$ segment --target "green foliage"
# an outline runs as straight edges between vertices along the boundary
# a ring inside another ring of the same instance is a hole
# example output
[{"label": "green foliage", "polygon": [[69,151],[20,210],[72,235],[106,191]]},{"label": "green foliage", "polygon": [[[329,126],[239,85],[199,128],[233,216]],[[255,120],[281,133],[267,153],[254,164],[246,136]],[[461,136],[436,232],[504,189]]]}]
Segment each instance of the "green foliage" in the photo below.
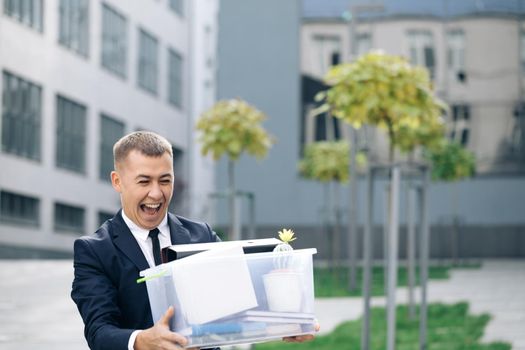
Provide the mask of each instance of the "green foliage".
[{"label": "green foliage", "polygon": [[[362,296],[362,285],[359,284],[357,290],[350,292],[348,289],[348,268],[344,267],[339,267],[332,271],[327,268],[314,268],[315,297],[334,297],[357,296]],[[384,280],[385,280],[383,267],[373,267],[372,273],[371,292],[372,296],[383,296],[385,292]],[[440,266],[430,266],[428,273],[429,279],[448,279],[449,275],[450,267]],[[408,275],[406,267],[399,267],[397,282],[399,287],[408,286]],[[358,266],[356,279],[359,281],[363,280],[363,269]],[[419,284],[419,269],[416,269],[416,284]]]},{"label": "green foliage", "polygon": [[344,141],[321,141],[308,144],[305,149],[304,157],[299,163],[299,170],[303,176],[309,179],[317,180],[323,182],[335,181],[342,182],[347,182],[349,175],[349,144]]},{"label": "green foliage", "polygon": [[[510,344],[501,342],[495,342],[487,344],[480,343],[483,332],[490,318],[488,314],[476,315],[468,314],[468,303],[460,303],[449,305],[437,303],[428,305],[427,350],[511,350]],[[332,333],[322,336],[318,336],[312,341],[299,344],[293,343],[276,342],[259,344],[255,346],[255,350],[322,350],[345,349],[360,349],[361,325],[362,319],[343,323],[336,328]],[[412,320],[408,318],[408,306],[398,306],[396,312],[396,349],[405,350],[419,350],[419,318]],[[371,337],[370,348],[374,350],[385,349],[387,332],[386,317],[386,312],[384,308],[372,308],[371,315]]]},{"label": "green foliage", "polygon": [[473,176],[475,172],[475,157],[472,152],[467,150],[457,143],[444,140],[443,139],[439,146],[425,152],[425,157],[432,165],[432,178],[435,180],[450,181],[454,181]]},{"label": "green foliage", "polygon": [[233,161],[237,160],[244,151],[258,158],[264,158],[274,142],[272,138],[260,124],[267,118],[265,114],[255,108],[244,101],[239,99],[218,101],[212,108],[201,115],[197,123],[196,128],[202,133],[199,139],[202,145],[201,151],[203,155],[211,154],[214,160],[218,160],[225,154]]},{"label": "green foliage", "polygon": [[412,67],[405,58],[374,52],[362,56],[354,62],[339,65],[334,67],[327,73],[325,80],[331,87],[326,91],[321,93],[317,98],[326,101],[318,110],[319,112],[330,110],[332,114],[357,128],[364,124],[368,124],[378,126],[387,130],[390,140],[391,155],[395,146],[404,151],[411,151],[418,145],[434,144],[443,134],[443,123],[441,119],[442,110],[446,108],[445,104],[435,97],[427,69],[420,67]]}]

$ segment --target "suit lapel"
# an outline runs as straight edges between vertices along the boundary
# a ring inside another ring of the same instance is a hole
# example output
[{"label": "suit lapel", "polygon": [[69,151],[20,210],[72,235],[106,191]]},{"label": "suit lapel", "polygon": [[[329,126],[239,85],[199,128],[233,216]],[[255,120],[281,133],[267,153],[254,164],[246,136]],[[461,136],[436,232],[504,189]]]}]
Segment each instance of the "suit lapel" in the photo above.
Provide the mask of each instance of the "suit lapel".
[{"label": "suit lapel", "polygon": [[121,211],[119,211],[112,222],[113,225],[112,236],[114,243],[137,267],[141,271],[146,269],[150,267],[139,246],[135,238],[122,218]]},{"label": "suit lapel", "polygon": [[184,227],[180,221],[174,214],[168,213],[168,223],[170,230],[171,241],[172,245],[179,244],[187,244],[191,243],[191,237],[189,231]]}]

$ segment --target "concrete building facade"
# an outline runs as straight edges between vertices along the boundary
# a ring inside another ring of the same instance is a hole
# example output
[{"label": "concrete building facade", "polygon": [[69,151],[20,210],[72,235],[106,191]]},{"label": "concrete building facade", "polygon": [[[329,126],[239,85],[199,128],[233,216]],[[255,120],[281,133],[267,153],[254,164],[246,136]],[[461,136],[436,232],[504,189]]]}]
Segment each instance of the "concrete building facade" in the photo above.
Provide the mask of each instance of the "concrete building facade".
[{"label": "concrete building facade", "polygon": [[215,94],[214,71],[218,2],[213,0],[191,1],[180,0],[136,2],[110,0],[98,1],[30,0],[26,1],[3,1],[0,5],[0,68],[3,82],[0,88],[1,124],[0,181],[1,201],[0,224],[0,256],[61,256],[71,254],[73,240],[80,235],[94,232],[101,222],[119,209],[120,201],[109,180],[109,173],[112,169],[111,146],[121,135],[136,130],[152,130],[165,136],[173,145],[176,182],[174,208],[180,213],[191,216],[198,214],[205,204],[198,191],[214,188],[213,170],[192,147],[194,118],[205,108],[212,104]]},{"label": "concrete building facade", "polygon": [[[333,57],[339,57],[341,62],[353,60],[351,52],[361,55],[368,51],[377,50],[405,57],[413,63],[428,68],[433,78],[436,92],[451,108],[445,117],[449,137],[462,144],[476,155],[478,173],[504,174],[509,175],[523,174],[525,170],[524,116],[519,113],[523,99],[523,78],[525,74],[522,68],[525,57],[521,49],[525,36],[522,22],[518,14],[479,11],[459,15],[437,16],[395,13],[372,17],[357,18],[354,24],[341,18],[307,18],[303,21],[301,36],[301,69],[303,73],[320,81],[331,65]],[[372,160],[386,162],[386,140],[383,133],[376,131],[371,136]]]},{"label": "concrete building facade", "polygon": [[[494,2],[470,1],[457,3],[445,0],[419,1],[396,1],[384,0],[384,13],[362,14],[354,27],[357,53],[378,49],[408,57],[413,63],[427,66],[433,73],[437,94],[452,106],[446,119],[448,126],[448,136],[462,143],[477,155],[479,172],[475,178],[453,184],[433,182],[429,190],[429,220],[431,227],[431,257],[446,258],[451,256],[451,246],[455,244],[461,257],[525,256],[525,186],[521,119],[516,111],[522,100],[522,9],[513,1]],[[259,162],[244,156],[236,165],[236,178],[239,189],[254,192],[256,205],[257,236],[273,238],[282,227],[295,229],[300,238],[295,242],[297,247],[316,246],[322,259],[329,256],[329,237],[325,228],[326,199],[324,186],[301,178],[297,168],[303,146],[316,133],[307,130],[304,112],[305,77],[318,82],[332,63],[348,60],[351,52],[351,24],[341,16],[355,3],[377,4],[378,1],[307,0],[299,1],[246,1],[241,4],[232,0],[221,0],[219,50],[219,98],[242,97],[269,115],[269,120],[263,125],[278,139],[267,158]],[[375,230],[375,257],[382,256],[383,180],[376,185],[374,214]],[[381,162],[387,159],[386,140],[378,130],[368,130],[368,146],[371,150],[371,160]],[[342,257],[348,250],[346,235],[349,196],[348,185],[338,188],[343,235],[340,247]],[[360,232],[365,218],[365,181],[361,177],[358,181],[358,212]],[[222,161],[217,170],[218,188],[227,188],[226,162]],[[228,215],[224,204],[218,212],[218,225],[228,229]],[[404,247],[404,228],[406,214],[403,203],[400,210],[401,238]],[[248,224],[247,207],[243,206],[243,224]]]}]

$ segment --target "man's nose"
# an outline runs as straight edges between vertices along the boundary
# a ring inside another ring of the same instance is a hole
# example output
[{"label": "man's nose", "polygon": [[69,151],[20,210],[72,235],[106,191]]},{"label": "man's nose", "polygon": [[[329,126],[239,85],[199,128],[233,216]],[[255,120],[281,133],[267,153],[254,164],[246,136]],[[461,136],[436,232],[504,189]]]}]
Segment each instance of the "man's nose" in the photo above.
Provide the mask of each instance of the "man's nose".
[{"label": "man's nose", "polygon": [[161,189],[160,184],[156,183],[153,183],[151,189],[150,187],[149,195],[151,198],[158,199],[162,198],[162,194],[163,196]]}]

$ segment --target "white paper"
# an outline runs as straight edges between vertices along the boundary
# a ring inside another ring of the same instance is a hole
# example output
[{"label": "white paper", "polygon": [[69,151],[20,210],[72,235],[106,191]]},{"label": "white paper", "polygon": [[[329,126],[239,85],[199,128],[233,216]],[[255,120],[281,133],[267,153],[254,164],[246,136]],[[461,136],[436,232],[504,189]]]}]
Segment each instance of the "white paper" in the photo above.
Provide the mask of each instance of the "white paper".
[{"label": "white paper", "polygon": [[238,313],[258,306],[249,270],[244,255],[242,247],[235,246],[205,251],[173,262],[172,269],[173,280],[182,310],[188,324],[200,324],[212,321]]}]

